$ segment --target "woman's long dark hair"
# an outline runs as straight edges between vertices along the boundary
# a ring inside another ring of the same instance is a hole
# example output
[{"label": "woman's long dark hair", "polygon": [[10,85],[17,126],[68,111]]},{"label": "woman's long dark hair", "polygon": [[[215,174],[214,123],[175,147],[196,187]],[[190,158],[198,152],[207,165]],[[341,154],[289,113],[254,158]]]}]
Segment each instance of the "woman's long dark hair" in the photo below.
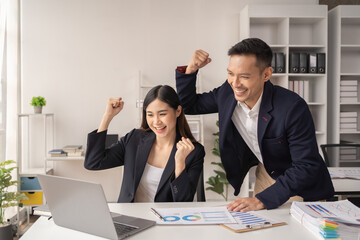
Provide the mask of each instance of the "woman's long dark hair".
[{"label": "woman's long dark hair", "polygon": [[[143,105],[143,111],[142,118],[141,129],[147,131],[151,131],[148,124],[146,120],[146,110],[149,104],[153,102],[154,100],[158,99],[163,102],[167,103],[169,106],[175,110],[177,110],[179,105],[181,105],[177,94],[173,88],[167,85],[159,85],[152,88],[147,94],[144,100]],[[176,129],[177,133],[182,137],[189,138],[192,142],[196,142],[196,140],[191,133],[190,128],[186,119],[183,109],[181,109],[181,113],[177,118]]]}]

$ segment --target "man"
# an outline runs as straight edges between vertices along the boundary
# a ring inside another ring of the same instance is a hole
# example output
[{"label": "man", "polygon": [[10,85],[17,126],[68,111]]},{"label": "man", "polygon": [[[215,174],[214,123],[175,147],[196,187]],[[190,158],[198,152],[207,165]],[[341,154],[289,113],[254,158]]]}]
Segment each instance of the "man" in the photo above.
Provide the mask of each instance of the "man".
[{"label": "man", "polygon": [[270,81],[273,69],[271,68],[272,50],[265,42],[256,38],[250,38],[242,41],[231,48],[228,53],[230,57],[228,68],[228,79],[219,87],[207,93],[196,94],[196,77],[198,70],[211,62],[209,54],[202,50],[196,50],[187,67],[178,67],[176,73],[176,83],[178,94],[186,114],[205,114],[218,112],[220,133],[219,140],[221,160],[226,171],[228,181],[235,189],[234,195],[238,195],[244,178],[251,167],[258,164],[256,172],[255,197],[245,198],[238,198],[228,205],[228,210],[237,211],[245,211],[276,208],[286,202],[289,198],[297,195],[306,200],[316,201],[331,197],[335,192],[326,166],[319,153],[315,133],[315,129],[311,114],[305,101],[295,93],[281,87],[272,85]]}]

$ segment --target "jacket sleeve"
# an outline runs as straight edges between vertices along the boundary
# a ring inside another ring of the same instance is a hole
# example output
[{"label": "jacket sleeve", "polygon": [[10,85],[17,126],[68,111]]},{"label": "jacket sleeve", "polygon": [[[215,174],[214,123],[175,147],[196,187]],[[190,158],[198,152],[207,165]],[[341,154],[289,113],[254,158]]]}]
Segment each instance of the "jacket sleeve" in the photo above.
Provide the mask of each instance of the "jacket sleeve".
[{"label": "jacket sleeve", "polygon": [[84,167],[89,170],[100,170],[107,169],[124,165],[124,158],[126,145],[131,137],[135,130],[134,129],[123,137],[116,143],[105,149],[105,142],[106,138],[107,130],[98,133],[96,130],[88,134],[87,144],[87,148],[85,158]]},{"label": "jacket sleeve", "polygon": [[292,162],[291,167],[287,169],[284,173],[277,178],[275,183],[255,196],[265,205],[267,209],[273,209],[283,204],[291,197],[297,195],[303,196],[306,201],[305,192],[314,199],[320,200],[326,196],[330,197],[333,193],[333,187],[326,167],[319,153],[315,133],[315,129],[311,114],[305,102],[300,98],[287,113],[285,123],[285,129]]},{"label": "jacket sleeve", "polygon": [[200,175],[203,169],[203,165],[205,153],[204,148],[200,143],[199,145],[199,149],[193,157],[192,161],[190,163],[178,177],[174,180],[174,174],[170,179],[170,185],[174,202],[180,202],[193,201]]},{"label": "jacket sleeve", "polygon": [[176,84],[177,92],[181,102],[182,107],[183,107],[186,114],[194,115],[199,114],[203,114],[214,113],[218,112],[217,97],[216,98],[218,89],[214,89],[214,90],[207,93],[197,94],[196,91],[196,79],[198,71],[194,73],[190,74],[186,74],[176,71]]}]

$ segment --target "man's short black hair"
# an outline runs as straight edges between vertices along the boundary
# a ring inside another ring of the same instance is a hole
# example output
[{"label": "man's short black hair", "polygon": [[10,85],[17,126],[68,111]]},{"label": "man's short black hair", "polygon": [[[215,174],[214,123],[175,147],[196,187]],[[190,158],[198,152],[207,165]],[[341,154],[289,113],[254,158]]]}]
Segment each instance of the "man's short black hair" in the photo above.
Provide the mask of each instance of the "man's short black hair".
[{"label": "man's short black hair", "polygon": [[256,57],[256,65],[260,68],[261,72],[267,67],[271,67],[272,56],[273,54],[271,48],[262,40],[258,38],[247,38],[238,43],[229,49],[228,54],[229,56],[238,55],[249,55],[254,54]]}]

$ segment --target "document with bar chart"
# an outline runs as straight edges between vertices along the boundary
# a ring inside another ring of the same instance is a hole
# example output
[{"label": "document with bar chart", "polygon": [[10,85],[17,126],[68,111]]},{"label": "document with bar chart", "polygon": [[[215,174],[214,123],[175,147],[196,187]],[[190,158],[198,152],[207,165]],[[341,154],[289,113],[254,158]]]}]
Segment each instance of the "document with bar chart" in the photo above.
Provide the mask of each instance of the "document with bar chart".
[{"label": "document with bar chart", "polygon": [[279,221],[278,221],[261,215],[261,213],[252,211],[248,212],[230,212],[232,216],[233,216],[237,223],[238,224],[223,224],[223,226],[233,231],[238,232],[244,232],[267,228],[272,227],[284,225],[287,223]]},{"label": "document with bar chart", "polygon": [[156,217],[157,224],[166,225],[187,224],[187,225],[210,224],[236,223],[235,219],[232,216],[227,210],[225,206],[221,207],[208,207],[186,208],[155,208],[156,212],[160,214],[164,220],[159,219],[161,218]]}]

